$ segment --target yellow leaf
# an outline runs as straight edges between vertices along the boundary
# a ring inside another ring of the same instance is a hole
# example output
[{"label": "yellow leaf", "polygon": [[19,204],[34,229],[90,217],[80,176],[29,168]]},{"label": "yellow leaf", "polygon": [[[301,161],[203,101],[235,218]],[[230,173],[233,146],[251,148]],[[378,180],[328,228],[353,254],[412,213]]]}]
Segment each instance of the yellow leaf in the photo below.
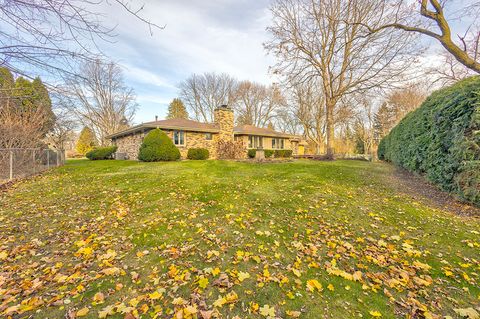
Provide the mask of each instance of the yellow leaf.
[{"label": "yellow leaf", "polygon": [[198,286],[203,289],[204,289],[208,286],[209,282],[208,278],[206,278],[202,276],[198,281]]},{"label": "yellow leaf", "polygon": [[93,298],[93,301],[97,303],[100,303],[104,301],[104,294],[100,292],[99,292],[95,294]]},{"label": "yellow leaf", "polygon": [[196,314],[198,310],[197,309],[196,305],[192,306],[191,305],[187,306],[187,307],[183,309],[183,311],[186,317],[192,316],[192,315]]},{"label": "yellow leaf", "polygon": [[1,253],[0,251],[0,260],[4,260],[8,257],[8,253],[6,251],[2,251]]},{"label": "yellow leaf", "polygon": [[375,310],[376,311],[370,311],[369,314],[373,317],[381,317],[382,315],[380,312]]},{"label": "yellow leaf", "polygon": [[287,310],[286,313],[289,317],[297,318],[300,317],[301,313],[300,311],[291,311]]},{"label": "yellow leaf", "polygon": [[217,267],[212,270],[212,275],[215,276],[219,274],[220,273],[220,269]]},{"label": "yellow leaf", "polygon": [[453,309],[456,313],[462,317],[470,319],[479,319],[480,317],[480,315],[474,308],[470,307],[471,308],[457,309]]},{"label": "yellow leaf", "polygon": [[226,299],[223,297],[219,296],[217,300],[213,303],[213,306],[216,307],[220,308],[226,303]]},{"label": "yellow leaf", "polygon": [[329,291],[334,291],[334,286],[332,284],[328,284],[327,289],[331,290]]},{"label": "yellow leaf", "polygon": [[319,291],[323,290],[322,289],[322,285],[316,279],[312,279],[307,281],[307,289],[312,292],[316,289]]},{"label": "yellow leaf", "polygon": [[297,277],[300,277],[301,276],[301,272],[297,269],[293,268],[292,271]]},{"label": "yellow leaf", "polygon": [[99,311],[99,313],[98,318],[102,319],[107,317],[109,315],[113,315],[115,313],[114,308],[114,306],[110,305]]},{"label": "yellow leaf", "polygon": [[161,293],[157,290],[153,292],[154,293],[149,294],[149,298],[152,300],[156,300],[161,298],[162,294],[163,293]]},{"label": "yellow leaf", "polygon": [[76,312],[76,316],[78,317],[82,317],[87,315],[89,311],[89,308],[85,307],[81,309]]},{"label": "yellow leaf", "polygon": [[274,307],[271,307],[267,304],[262,307],[260,307],[259,311],[262,316],[269,318],[274,318],[275,316],[275,311]]},{"label": "yellow leaf", "polygon": [[242,282],[246,279],[250,278],[250,274],[247,272],[239,272],[238,274],[238,278],[240,282]]}]

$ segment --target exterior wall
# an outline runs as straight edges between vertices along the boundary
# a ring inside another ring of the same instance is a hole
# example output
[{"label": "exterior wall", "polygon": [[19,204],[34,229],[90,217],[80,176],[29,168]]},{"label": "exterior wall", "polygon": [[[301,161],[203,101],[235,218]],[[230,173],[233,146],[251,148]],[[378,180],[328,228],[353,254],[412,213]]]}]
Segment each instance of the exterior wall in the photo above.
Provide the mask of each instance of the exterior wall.
[{"label": "exterior wall", "polygon": [[147,132],[139,132],[137,133],[117,138],[112,142],[118,147],[116,152],[121,153],[126,153],[129,159],[134,160],[138,160],[138,155],[139,149],[144,137]]},{"label": "exterior wall", "polygon": [[[275,138],[269,137],[265,137],[264,135],[263,140],[263,149],[274,149],[272,146],[272,140]],[[288,138],[284,138],[284,148],[282,148],[287,150],[292,149],[295,155],[295,147],[294,142],[290,141]],[[238,135],[234,137],[237,140],[242,140],[244,144],[248,149],[249,135]]]},{"label": "exterior wall", "polygon": [[[206,133],[202,132],[195,132],[185,131],[185,146],[177,146],[180,151],[181,158],[186,159],[189,148],[205,148],[209,150],[210,154],[210,158],[216,158],[216,144],[219,138],[219,134],[215,133],[212,133],[212,140],[206,140]],[[117,138],[114,140],[114,144],[118,147],[117,152],[120,153],[127,153],[128,159],[137,160],[139,150],[144,138],[148,131],[138,133]],[[169,137],[169,138],[173,140],[173,130],[163,130]]]},{"label": "exterior wall", "polygon": [[[185,159],[187,158],[188,149],[193,148],[205,148],[209,150],[210,158],[216,158],[216,144],[219,138],[219,134],[212,134],[212,140],[206,140],[206,133],[200,132],[193,132],[185,131],[185,146],[176,146],[179,148],[182,158]],[[173,137],[173,130],[167,133],[172,140]]]}]

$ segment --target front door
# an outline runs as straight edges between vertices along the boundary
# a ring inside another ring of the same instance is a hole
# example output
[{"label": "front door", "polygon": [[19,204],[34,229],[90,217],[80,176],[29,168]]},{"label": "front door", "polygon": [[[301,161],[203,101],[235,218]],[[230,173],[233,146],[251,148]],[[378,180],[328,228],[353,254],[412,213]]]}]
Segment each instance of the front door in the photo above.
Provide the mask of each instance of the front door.
[{"label": "front door", "polygon": [[303,145],[299,145],[298,148],[298,155],[304,155],[304,147]]}]

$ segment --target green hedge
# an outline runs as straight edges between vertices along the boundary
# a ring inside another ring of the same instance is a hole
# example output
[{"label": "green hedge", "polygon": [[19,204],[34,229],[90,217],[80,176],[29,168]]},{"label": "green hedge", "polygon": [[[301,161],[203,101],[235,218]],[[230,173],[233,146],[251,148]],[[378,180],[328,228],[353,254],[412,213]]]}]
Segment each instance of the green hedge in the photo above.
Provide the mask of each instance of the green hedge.
[{"label": "green hedge", "polygon": [[108,147],[98,147],[86,153],[86,157],[91,160],[96,160],[113,159],[113,155],[116,151],[117,150],[117,146],[110,146]]},{"label": "green hedge", "polygon": [[274,154],[274,150],[269,149],[265,149],[264,152],[265,157],[267,158],[271,158]]},{"label": "green hedge", "polygon": [[251,158],[255,158],[256,154],[256,149],[248,149],[247,154],[248,157]]},{"label": "green hedge", "polygon": [[174,161],[180,159],[180,153],[177,147],[173,143],[172,141],[164,132],[157,128],[158,129],[151,130],[145,137],[139,151],[138,159],[142,161],[148,162],[161,161]]},{"label": "green hedge", "polygon": [[187,157],[188,159],[195,160],[205,160],[209,158],[209,153],[208,149],[202,148],[191,148],[188,150]]},{"label": "green hedge", "polygon": [[435,92],[416,110],[407,115],[380,143],[378,149],[378,158],[390,161],[410,171],[422,173],[431,181],[447,191],[456,193],[464,199],[480,205],[480,76],[475,76],[459,82],[452,86]]},{"label": "green hedge", "polygon": [[292,156],[293,152],[292,150],[275,150],[274,153],[275,157],[278,158],[287,158]]}]

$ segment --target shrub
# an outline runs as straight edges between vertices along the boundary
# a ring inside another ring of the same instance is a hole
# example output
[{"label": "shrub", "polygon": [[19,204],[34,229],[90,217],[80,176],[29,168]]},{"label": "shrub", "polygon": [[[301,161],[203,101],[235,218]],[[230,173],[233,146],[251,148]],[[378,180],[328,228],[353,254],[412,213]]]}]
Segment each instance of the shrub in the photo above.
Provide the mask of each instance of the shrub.
[{"label": "shrub", "polygon": [[274,153],[275,157],[278,158],[287,158],[292,156],[293,151],[291,150],[275,150]]},{"label": "shrub", "polygon": [[244,145],[242,141],[228,141],[220,140],[217,144],[217,157],[220,159],[233,159],[244,158],[245,156],[245,152]]},{"label": "shrub", "polygon": [[378,157],[403,167],[410,171],[422,173],[431,181],[447,191],[454,192],[464,199],[480,205],[480,77],[476,76],[458,82],[452,86],[435,92],[416,110],[410,113],[381,141],[378,151]]},{"label": "shrub", "polygon": [[256,154],[256,149],[248,149],[247,154],[249,158],[255,158]]},{"label": "shrub", "polygon": [[274,150],[266,149],[265,148],[264,153],[266,158],[271,158],[274,154]]},{"label": "shrub", "polygon": [[180,159],[180,152],[177,147],[173,144],[172,140],[163,132],[159,128],[151,130],[145,137],[140,147],[138,158],[139,160],[147,162],[162,161],[174,161]]},{"label": "shrub", "polygon": [[117,146],[110,146],[108,147],[98,147],[86,153],[86,157],[91,160],[98,160],[113,159],[113,155],[116,151],[117,150]]},{"label": "shrub", "polygon": [[202,148],[193,148],[189,149],[187,154],[187,158],[193,160],[205,160],[209,158],[209,153],[208,149]]}]

